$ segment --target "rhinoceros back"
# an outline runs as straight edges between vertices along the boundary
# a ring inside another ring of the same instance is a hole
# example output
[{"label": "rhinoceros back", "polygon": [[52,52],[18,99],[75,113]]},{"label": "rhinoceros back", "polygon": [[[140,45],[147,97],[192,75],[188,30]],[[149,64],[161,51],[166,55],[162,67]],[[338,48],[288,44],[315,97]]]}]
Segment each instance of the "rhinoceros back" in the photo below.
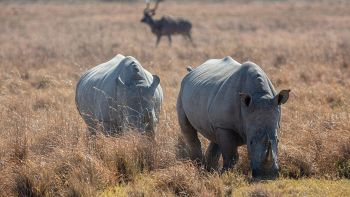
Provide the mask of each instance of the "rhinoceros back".
[{"label": "rhinoceros back", "polygon": [[109,61],[99,65],[87,71],[80,79],[77,85],[76,92],[76,103],[80,113],[84,116],[88,116],[99,121],[110,120],[112,115],[110,114],[111,108],[116,101],[116,80],[122,68],[123,67],[119,66],[121,61],[125,58],[123,55],[118,55]]},{"label": "rhinoceros back", "polygon": [[213,59],[209,60],[192,71],[183,79],[182,84],[180,96],[183,108],[188,119],[192,126],[194,126],[196,130],[200,131],[204,136],[214,141],[213,125],[210,116],[209,112],[210,108],[213,104],[219,107],[219,106],[213,103],[215,99],[220,91],[226,91],[222,89],[226,81],[236,72],[240,69],[241,65],[230,57],[226,57],[222,59]]}]

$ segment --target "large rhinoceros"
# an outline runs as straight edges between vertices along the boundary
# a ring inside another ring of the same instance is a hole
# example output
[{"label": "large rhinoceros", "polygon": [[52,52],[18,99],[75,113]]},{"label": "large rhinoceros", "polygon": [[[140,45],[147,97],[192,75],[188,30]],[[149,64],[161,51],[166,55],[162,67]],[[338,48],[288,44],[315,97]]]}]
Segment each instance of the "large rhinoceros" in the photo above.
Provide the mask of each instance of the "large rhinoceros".
[{"label": "large rhinoceros", "polygon": [[241,64],[229,57],[221,59],[211,59],[188,73],[182,81],[180,91],[177,102],[177,110],[179,122],[183,135],[188,146],[192,160],[202,161],[201,143],[197,135],[197,131],[210,141],[206,154],[206,164],[209,169],[215,169],[221,152],[223,159],[223,171],[230,168],[238,161],[238,156],[237,147],[242,145],[247,144],[249,158],[253,177],[263,179],[274,178],[278,176],[278,162],[277,158],[278,134],[281,111],[280,105],[285,103],[288,99],[290,90],[283,90],[277,95],[273,86],[267,76],[260,67],[251,62]]},{"label": "large rhinoceros", "polygon": [[119,54],[109,61],[99,65],[87,71],[79,80],[76,87],[76,103],[78,110],[92,133],[96,131],[98,125],[101,125],[106,134],[119,133],[128,128],[136,129],[142,132],[154,132],[156,124],[158,120],[163,96],[159,76],[151,74],[141,66],[141,64],[134,58],[130,56],[125,57]]}]

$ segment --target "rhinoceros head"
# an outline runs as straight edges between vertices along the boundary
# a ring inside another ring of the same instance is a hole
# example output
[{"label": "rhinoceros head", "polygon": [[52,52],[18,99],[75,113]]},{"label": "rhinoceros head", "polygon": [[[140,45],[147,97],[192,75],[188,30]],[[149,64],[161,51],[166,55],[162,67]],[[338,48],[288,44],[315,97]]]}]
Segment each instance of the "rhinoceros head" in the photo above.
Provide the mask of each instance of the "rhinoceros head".
[{"label": "rhinoceros head", "polygon": [[264,179],[273,179],[277,177],[279,168],[277,155],[278,151],[278,135],[280,116],[281,112],[280,109],[280,105],[286,103],[289,97],[289,90],[282,90],[279,94],[273,97],[268,95],[258,96],[260,95],[251,95],[247,93],[240,93],[240,96],[242,104],[241,110],[243,118],[243,123],[246,134],[248,153],[252,170],[252,174],[253,178]]},{"label": "rhinoceros head", "polygon": [[156,117],[154,96],[156,89],[160,82],[158,75],[153,75],[153,81],[151,85],[147,86],[147,85],[140,84],[134,85],[136,84],[126,85],[119,76],[117,84],[119,89],[124,89],[124,94],[125,104],[123,114],[128,125],[136,128],[143,132],[144,131],[149,132],[153,132],[155,128],[155,123],[158,121]]},{"label": "rhinoceros head", "polygon": [[154,96],[157,88],[160,83],[160,78],[156,75],[152,75],[151,81],[149,81],[151,77],[147,77],[145,72],[141,65],[133,58],[132,61],[128,62],[124,68],[122,74],[118,77],[117,81],[117,85],[118,93],[124,101],[123,112],[124,120],[128,126],[134,127],[142,132],[154,132],[155,127],[155,123],[158,121],[156,116],[155,105],[155,101]]}]

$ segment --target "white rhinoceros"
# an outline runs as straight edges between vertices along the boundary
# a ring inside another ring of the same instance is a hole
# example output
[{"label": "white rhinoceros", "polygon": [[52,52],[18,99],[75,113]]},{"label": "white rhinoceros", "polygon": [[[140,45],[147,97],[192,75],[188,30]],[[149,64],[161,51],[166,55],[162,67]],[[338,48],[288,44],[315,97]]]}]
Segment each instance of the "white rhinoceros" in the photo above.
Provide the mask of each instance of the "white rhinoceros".
[{"label": "white rhinoceros", "polygon": [[157,121],[158,122],[163,96],[159,76],[151,74],[145,69],[141,65],[136,59],[130,56],[125,57],[119,54],[109,61],[92,68],[82,75],[76,86],[76,103],[78,110],[88,127],[90,132],[94,133],[99,123],[107,134],[121,132],[128,128],[136,129],[142,132],[154,132]]},{"label": "white rhinoceros", "polygon": [[229,57],[222,59],[211,59],[193,70],[188,67],[189,72],[182,81],[180,91],[177,102],[177,108],[179,123],[185,139],[189,147],[192,160],[202,161],[202,156],[201,145],[196,132],[200,133],[211,142],[206,153],[207,168],[215,168],[221,153],[223,157],[223,171],[231,168],[238,159],[237,147],[247,143],[248,153],[250,159],[253,177],[262,178],[275,178],[278,174],[277,150],[279,125],[281,110],[281,105],[287,101],[289,96],[289,90],[283,90],[277,95],[272,84],[261,68],[252,62],[248,62],[241,64]]}]

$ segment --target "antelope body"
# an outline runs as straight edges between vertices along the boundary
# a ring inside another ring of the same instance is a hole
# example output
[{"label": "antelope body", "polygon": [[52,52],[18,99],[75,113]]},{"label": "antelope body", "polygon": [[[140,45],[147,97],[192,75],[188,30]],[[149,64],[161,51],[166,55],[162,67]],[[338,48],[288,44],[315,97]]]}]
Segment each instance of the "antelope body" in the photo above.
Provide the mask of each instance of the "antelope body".
[{"label": "antelope body", "polygon": [[181,34],[182,35],[186,38],[190,40],[192,44],[191,30],[192,26],[191,22],[185,19],[180,17],[164,16],[160,19],[153,19],[153,17],[160,1],[157,1],[156,5],[154,9],[149,9],[149,3],[148,3],[146,8],[144,11],[144,15],[142,19],[140,21],[149,25],[153,34],[155,34],[157,38],[156,45],[157,46],[158,46],[162,36],[167,36],[169,41],[170,46],[172,42],[171,35]]}]

